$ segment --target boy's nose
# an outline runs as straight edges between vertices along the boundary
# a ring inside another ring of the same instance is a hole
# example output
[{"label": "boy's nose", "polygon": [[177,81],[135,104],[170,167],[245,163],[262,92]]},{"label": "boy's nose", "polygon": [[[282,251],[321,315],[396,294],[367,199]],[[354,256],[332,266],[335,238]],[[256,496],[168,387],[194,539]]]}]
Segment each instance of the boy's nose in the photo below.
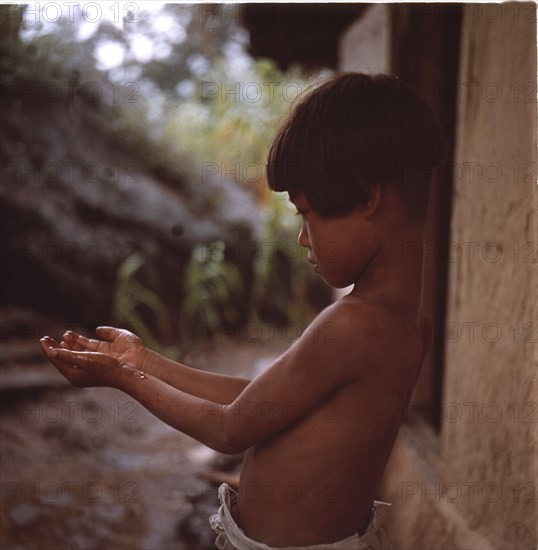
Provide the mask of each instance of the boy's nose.
[{"label": "boy's nose", "polygon": [[307,232],[303,223],[301,227],[298,237],[298,241],[299,245],[308,248],[309,246],[309,241]]}]

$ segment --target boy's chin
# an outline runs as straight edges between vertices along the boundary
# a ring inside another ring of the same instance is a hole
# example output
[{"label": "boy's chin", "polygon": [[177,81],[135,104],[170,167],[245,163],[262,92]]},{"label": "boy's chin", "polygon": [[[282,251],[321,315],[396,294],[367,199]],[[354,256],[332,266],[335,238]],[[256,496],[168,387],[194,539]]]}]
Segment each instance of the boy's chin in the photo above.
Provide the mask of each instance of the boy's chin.
[{"label": "boy's chin", "polygon": [[345,282],[347,283],[330,284],[331,287],[337,290],[344,290],[351,289],[352,286],[353,288],[354,282]]},{"label": "boy's chin", "polygon": [[350,279],[344,279],[333,277],[318,272],[318,274],[325,282],[327,284],[331,287],[338,290],[342,289],[346,289],[351,286],[355,285],[355,281]]}]

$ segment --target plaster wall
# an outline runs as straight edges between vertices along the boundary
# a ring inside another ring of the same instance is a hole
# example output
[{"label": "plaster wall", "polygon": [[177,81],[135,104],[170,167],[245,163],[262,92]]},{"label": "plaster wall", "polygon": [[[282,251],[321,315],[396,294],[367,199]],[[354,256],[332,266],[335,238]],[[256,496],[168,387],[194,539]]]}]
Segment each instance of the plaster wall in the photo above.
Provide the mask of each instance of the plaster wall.
[{"label": "plaster wall", "polygon": [[456,260],[450,263],[447,320],[454,331],[445,344],[446,377],[444,383],[445,417],[442,432],[443,479],[462,491],[453,504],[470,525],[488,534],[496,548],[535,548],[537,540],[536,455],[538,411],[533,355],[538,336],[535,314],[535,286],[534,275],[537,258],[536,217],[536,24],[529,4],[467,5],[464,15],[456,158],[455,197],[451,228],[451,244]]},{"label": "plaster wall", "polygon": [[376,4],[371,6],[361,18],[348,28],[341,39],[339,53],[339,69],[343,71],[351,71],[375,74],[376,73],[387,73],[389,69],[389,48],[390,44],[389,27],[389,7],[385,4]]}]

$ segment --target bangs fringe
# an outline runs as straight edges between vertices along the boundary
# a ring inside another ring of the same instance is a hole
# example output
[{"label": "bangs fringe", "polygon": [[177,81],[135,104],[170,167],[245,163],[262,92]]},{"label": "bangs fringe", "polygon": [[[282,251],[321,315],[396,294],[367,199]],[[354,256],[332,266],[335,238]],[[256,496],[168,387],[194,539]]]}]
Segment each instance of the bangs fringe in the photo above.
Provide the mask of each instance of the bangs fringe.
[{"label": "bangs fringe", "polygon": [[352,210],[360,203],[366,202],[375,183],[385,184],[394,183],[410,211],[421,214],[425,209],[418,203],[427,201],[429,178],[418,177],[443,162],[447,152],[447,144],[442,128],[429,108],[415,93],[398,79],[385,75],[372,76],[355,73],[343,73],[329,78],[321,84],[308,89],[293,106],[290,114],[278,130],[270,150],[267,163],[267,178],[269,187],[276,192],[304,193],[312,207],[323,216],[342,215]]}]

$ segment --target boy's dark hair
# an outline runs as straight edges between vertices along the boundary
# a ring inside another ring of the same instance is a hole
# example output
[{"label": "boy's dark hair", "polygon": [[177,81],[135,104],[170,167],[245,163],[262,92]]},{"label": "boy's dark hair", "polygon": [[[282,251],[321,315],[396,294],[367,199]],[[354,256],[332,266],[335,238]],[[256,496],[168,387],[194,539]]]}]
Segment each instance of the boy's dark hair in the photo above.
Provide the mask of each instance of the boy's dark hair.
[{"label": "boy's dark hair", "polygon": [[294,105],[289,116],[278,130],[268,156],[267,171],[269,187],[275,191],[287,191],[292,195],[303,192],[315,211],[327,217],[345,214],[369,199],[373,185],[378,182],[382,185],[393,184],[411,216],[420,218],[425,216],[432,173],[434,168],[443,162],[447,153],[447,142],[441,126],[427,104],[398,78],[380,74],[340,73],[307,90]]}]

